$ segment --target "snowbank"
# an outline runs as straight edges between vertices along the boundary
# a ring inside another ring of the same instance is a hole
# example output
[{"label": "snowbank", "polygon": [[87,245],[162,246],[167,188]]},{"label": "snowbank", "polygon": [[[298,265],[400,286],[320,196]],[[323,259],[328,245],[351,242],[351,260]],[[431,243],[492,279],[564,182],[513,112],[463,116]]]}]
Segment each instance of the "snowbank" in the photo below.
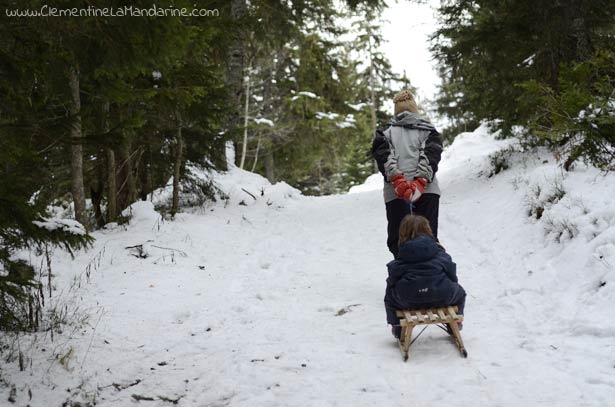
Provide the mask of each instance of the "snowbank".
[{"label": "snowbank", "polygon": [[373,174],[368,177],[363,184],[353,186],[349,189],[348,194],[353,194],[365,192],[369,192],[377,190],[382,190],[384,181],[383,176],[379,173],[377,174]]},{"label": "snowbank", "polygon": [[463,338],[470,357],[463,360],[448,336],[437,329],[427,329],[410,349],[410,360],[405,365],[386,325],[383,304],[387,262],[392,259],[386,247],[386,220],[382,195],[382,178],[378,173],[343,196],[305,197],[284,183],[271,184],[264,178],[231,166],[227,173],[200,174],[218,185],[221,199],[213,205],[179,214],[172,222],[160,221],[151,202],[132,204],[130,226],[98,231],[93,249],[74,258],[60,252],[53,254],[55,293],[62,293],[87,273],[78,292],[79,306],[93,316],[72,322],[52,340],[46,332],[19,340],[26,368],[20,372],[16,356],[2,367],[0,399],[14,398],[15,404],[39,407],[75,404],[109,407],[143,404],[193,406],[366,406],[414,404],[432,406],[451,404],[442,394],[454,395],[454,406],[609,406],[614,392],[615,320],[611,314],[615,304],[615,212],[610,198],[615,195],[615,176],[581,165],[566,173],[546,150],[521,153],[515,140],[497,140],[484,125],[475,132],[463,134],[445,150],[438,175],[441,189],[439,238],[456,263],[459,280],[468,293]]}]

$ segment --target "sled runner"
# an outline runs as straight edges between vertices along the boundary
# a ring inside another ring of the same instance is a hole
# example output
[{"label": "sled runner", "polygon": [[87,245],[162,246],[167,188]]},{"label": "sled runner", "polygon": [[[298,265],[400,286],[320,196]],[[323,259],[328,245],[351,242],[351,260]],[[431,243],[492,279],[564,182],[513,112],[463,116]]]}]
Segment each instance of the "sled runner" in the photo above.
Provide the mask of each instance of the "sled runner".
[{"label": "sled runner", "polygon": [[443,324],[448,327],[447,331],[451,333],[463,357],[467,357],[467,352],[464,346],[457,323],[463,321],[463,316],[456,313],[458,309],[455,305],[441,308],[417,310],[409,310],[397,311],[397,315],[400,319],[400,323],[402,328],[399,343],[400,349],[405,362],[407,361],[409,348],[412,343],[412,332],[414,327],[418,325]]}]

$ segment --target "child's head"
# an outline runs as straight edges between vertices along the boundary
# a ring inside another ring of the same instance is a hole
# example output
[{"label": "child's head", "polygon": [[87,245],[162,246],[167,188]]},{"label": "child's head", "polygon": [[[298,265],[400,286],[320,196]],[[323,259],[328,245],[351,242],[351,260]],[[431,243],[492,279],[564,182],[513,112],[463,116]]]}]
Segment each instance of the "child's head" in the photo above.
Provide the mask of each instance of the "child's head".
[{"label": "child's head", "polygon": [[413,95],[410,90],[403,90],[396,94],[393,99],[394,105],[394,113],[396,117],[399,114],[404,111],[410,111],[408,112],[418,113],[418,107]]},{"label": "child's head", "polygon": [[413,239],[419,235],[424,234],[424,235],[433,236],[432,230],[428,221],[425,217],[416,215],[406,215],[403,219],[400,225],[399,232],[399,246],[409,240]]}]

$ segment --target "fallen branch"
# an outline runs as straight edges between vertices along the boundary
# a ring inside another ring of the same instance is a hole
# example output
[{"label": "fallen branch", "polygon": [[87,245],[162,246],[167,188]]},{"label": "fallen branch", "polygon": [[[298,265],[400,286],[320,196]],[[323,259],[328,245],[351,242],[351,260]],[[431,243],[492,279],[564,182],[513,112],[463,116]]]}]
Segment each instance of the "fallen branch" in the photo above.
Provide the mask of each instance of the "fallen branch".
[{"label": "fallen branch", "polygon": [[256,196],[251,193],[245,189],[243,188],[241,188],[242,190],[243,191],[252,197],[255,201],[257,200]]},{"label": "fallen branch", "polygon": [[153,247],[165,250],[174,251],[172,252],[177,252],[183,257],[188,257],[187,253],[181,250],[177,249],[170,248],[158,246],[156,245],[151,245],[151,247]]},{"label": "fallen branch", "polygon": [[142,396],[137,394],[132,394],[131,397],[137,401],[153,401],[156,399],[151,397],[146,396]]},{"label": "fallen branch", "polygon": [[350,312],[351,308],[354,307],[362,305],[360,304],[353,304],[342,308],[334,315],[336,316],[340,316]]},{"label": "fallen branch", "polygon": [[138,385],[142,380],[137,378],[134,382],[126,384],[112,383],[111,385],[103,386],[98,387],[99,390],[107,388],[112,386],[113,387],[118,391],[119,391]]}]

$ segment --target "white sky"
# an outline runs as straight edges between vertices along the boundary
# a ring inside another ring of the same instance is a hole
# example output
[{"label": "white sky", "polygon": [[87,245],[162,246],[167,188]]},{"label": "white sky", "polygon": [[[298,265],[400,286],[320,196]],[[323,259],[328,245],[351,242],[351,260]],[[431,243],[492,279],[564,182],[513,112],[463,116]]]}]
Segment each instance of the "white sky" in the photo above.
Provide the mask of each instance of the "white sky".
[{"label": "white sky", "polygon": [[393,70],[400,74],[405,71],[413,86],[418,87],[417,96],[419,103],[423,102],[427,99],[433,99],[439,79],[435,68],[435,64],[429,51],[429,35],[437,29],[436,17],[436,8],[439,4],[439,0],[431,0],[425,4],[417,4],[413,1],[405,0],[398,1],[392,0],[387,0],[388,7],[382,15],[384,22],[382,32],[387,43],[383,44],[382,49],[391,62]]}]

